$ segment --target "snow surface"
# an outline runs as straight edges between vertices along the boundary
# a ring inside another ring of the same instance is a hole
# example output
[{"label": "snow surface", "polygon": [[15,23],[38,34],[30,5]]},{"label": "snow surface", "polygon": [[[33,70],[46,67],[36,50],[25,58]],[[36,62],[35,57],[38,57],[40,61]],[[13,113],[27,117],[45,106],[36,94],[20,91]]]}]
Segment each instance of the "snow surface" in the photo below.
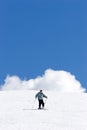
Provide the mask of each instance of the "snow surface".
[{"label": "snow surface", "polygon": [[87,94],[85,93],[79,93],[81,94],[73,93],[62,93],[46,91],[44,92],[48,97],[47,101],[46,102],[46,106],[47,110],[37,110],[38,105],[38,101],[36,100],[34,105],[34,97],[37,91],[30,91],[26,90],[28,91],[0,91],[0,130],[87,130]]}]

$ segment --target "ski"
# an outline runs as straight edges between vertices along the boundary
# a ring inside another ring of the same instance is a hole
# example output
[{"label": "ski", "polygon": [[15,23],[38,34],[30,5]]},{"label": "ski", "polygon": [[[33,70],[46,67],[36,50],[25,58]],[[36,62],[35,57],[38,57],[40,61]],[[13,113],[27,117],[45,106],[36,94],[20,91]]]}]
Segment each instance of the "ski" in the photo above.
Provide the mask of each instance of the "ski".
[{"label": "ski", "polygon": [[37,109],[40,110],[49,110],[47,108],[43,108],[41,109]]},{"label": "ski", "polygon": [[47,108],[41,109],[35,108],[37,109],[32,108],[30,109],[22,109],[25,110],[49,110]]}]

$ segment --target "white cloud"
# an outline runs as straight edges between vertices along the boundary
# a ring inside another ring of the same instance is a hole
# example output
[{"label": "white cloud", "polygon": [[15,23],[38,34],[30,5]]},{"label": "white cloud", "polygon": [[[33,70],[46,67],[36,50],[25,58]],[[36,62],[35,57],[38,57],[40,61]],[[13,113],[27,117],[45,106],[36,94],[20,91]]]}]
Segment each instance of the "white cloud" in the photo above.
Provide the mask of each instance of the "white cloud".
[{"label": "white cloud", "polygon": [[26,81],[27,80],[22,80],[17,76],[8,76],[6,77],[4,85],[0,86],[2,87],[2,90],[18,90],[22,89],[20,90],[24,89],[22,90],[30,89],[37,90],[41,89],[46,90],[53,90],[51,91],[55,90],[61,92],[85,92],[86,90],[82,87],[81,83],[77,80],[76,80],[75,76],[68,72],[64,71],[56,70],[57,71],[50,69],[49,69],[45,71],[44,75],[38,77],[34,79],[30,79]]}]

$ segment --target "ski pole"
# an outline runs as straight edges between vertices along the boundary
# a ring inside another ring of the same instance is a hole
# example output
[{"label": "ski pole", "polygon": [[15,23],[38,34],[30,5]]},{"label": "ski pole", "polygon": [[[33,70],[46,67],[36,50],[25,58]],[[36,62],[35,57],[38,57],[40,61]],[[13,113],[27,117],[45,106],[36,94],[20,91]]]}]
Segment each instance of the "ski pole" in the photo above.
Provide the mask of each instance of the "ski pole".
[{"label": "ski pole", "polygon": [[44,105],[46,105],[47,97],[44,103]]},{"label": "ski pole", "polygon": [[32,108],[34,107],[36,101],[36,97],[33,103]]}]

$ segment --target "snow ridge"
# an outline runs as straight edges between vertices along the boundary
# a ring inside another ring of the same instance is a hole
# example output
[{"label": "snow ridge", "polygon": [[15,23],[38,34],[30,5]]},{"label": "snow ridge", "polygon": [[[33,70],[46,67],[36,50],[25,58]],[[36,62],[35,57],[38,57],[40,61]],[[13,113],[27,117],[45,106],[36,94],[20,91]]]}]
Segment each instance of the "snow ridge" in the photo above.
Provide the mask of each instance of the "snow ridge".
[{"label": "snow ridge", "polygon": [[0,130],[87,130],[87,94],[85,93],[78,93],[80,94],[74,93],[61,93],[49,91],[45,91],[44,93],[48,96],[48,100],[47,100],[45,108],[49,109],[47,111],[37,110],[38,105],[38,101],[36,100],[32,110],[32,106],[34,101],[34,97],[37,91],[27,90],[25,91],[1,91],[0,94]]}]

